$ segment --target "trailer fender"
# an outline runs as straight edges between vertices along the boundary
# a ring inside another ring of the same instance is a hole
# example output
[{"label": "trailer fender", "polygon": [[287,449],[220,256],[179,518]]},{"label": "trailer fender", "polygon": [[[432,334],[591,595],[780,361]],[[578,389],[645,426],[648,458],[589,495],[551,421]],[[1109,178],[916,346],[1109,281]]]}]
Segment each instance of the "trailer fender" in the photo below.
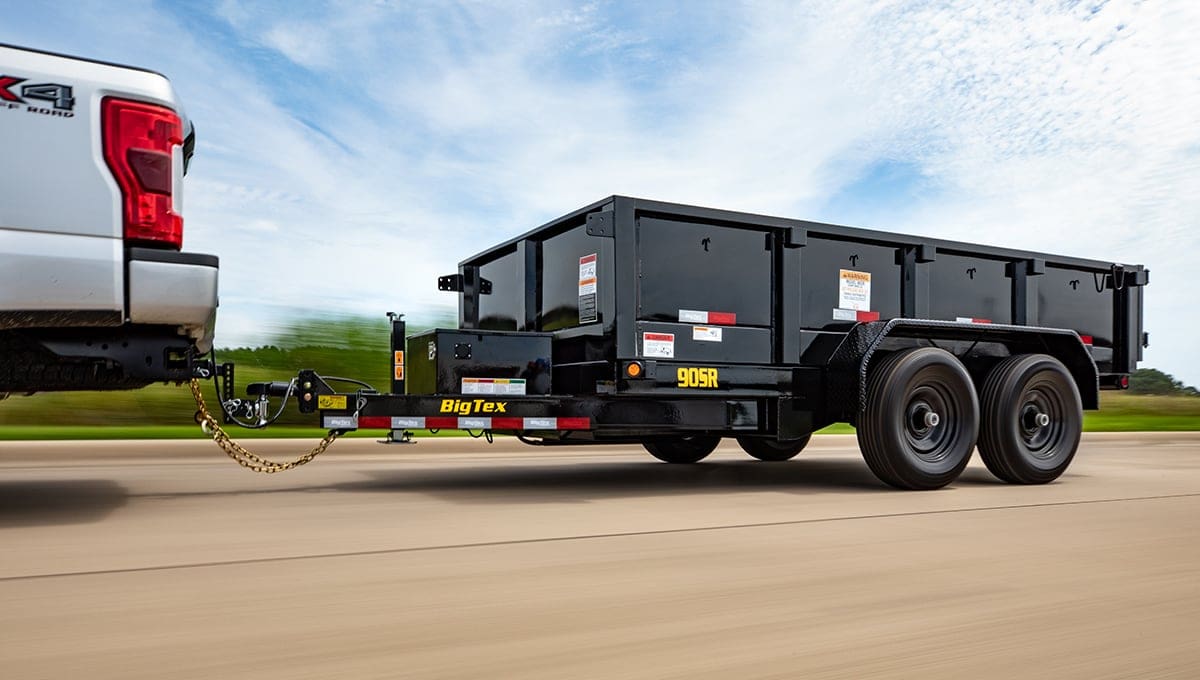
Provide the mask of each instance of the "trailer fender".
[{"label": "trailer fender", "polygon": [[1098,409],[1099,380],[1096,365],[1079,335],[1073,330],[1010,325],[967,323],[897,318],[892,320],[856,324],[832,352],[826,365],[827,410],[830,415],[838,415],[852,422],[865,407],[869,372],[879,357],[897,349],[922,346],[943,346],[964,360],[979,386],[985,376],[986,370],[1006,356],[1031,353],[1042,353],[1055,357],[1066,366],[1079,390],[1084,409]]}]

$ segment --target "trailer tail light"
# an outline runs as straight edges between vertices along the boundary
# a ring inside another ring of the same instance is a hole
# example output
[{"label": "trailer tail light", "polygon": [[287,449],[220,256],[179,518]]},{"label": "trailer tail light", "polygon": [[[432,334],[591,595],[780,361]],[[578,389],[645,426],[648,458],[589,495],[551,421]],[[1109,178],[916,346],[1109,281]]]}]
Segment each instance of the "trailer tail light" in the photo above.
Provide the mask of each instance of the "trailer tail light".
[{"label": "trailer tail light", "polygon": [[125,242],[155,246],[168,246],[177,250],[182,246],[183,218],[178,212],[178,194],[176,164],[182,162],[182,122],[177,113],[167,107],[109,97],[103,100],[101,114],[104,158],[122,192],[124,236]]}]

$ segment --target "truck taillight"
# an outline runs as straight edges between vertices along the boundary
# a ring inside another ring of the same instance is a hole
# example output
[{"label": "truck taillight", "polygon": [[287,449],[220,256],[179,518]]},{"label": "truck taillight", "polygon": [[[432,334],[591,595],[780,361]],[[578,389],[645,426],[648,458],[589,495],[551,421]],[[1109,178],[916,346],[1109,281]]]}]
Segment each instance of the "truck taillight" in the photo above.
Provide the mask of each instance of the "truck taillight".
[{"label": "truck taillight", "polygon": [[183,220],[174,207],[175,155],[181,153],[178,147],[183,143],[181,118],[172,110],[163,106],[109,97],[103,100],[101,121],[105,159],[121,190],[123,201],[124,237],[126,241],[145,245],[170,246],[177,250],[182,246]]}]

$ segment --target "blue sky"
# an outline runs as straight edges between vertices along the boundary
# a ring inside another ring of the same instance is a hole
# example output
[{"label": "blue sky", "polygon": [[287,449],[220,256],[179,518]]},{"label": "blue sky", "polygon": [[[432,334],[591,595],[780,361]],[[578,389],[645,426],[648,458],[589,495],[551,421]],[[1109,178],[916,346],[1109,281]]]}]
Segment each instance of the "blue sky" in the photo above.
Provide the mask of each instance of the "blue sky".
[{"label": "blue sky", "polygon": [[436,292],[433,281],[475,251],[606,195],[618,193],[1149,265],[1153,271],[1146,322],[1154,341],[1146,362],[1200,384],[1200,327],[1189,302],[1200,245],[1200,126],[1199,2],[1074,2],[448,2],[1,2],[0,41],[155,68],[171,77],[198,129],[198,149],[187,185],[185,247],[223,257],[219,344],[254,344],[297,313],[407,311],[418,319],[454,310],[454,297]]}]

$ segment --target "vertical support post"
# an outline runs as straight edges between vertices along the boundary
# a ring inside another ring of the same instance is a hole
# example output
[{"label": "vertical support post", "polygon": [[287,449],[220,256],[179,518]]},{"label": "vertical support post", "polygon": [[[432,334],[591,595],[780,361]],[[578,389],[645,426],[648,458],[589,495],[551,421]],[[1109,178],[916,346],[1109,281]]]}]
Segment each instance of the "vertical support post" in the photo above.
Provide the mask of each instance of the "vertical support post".
[{"label": "vertical support post", "polygon": [[905,318],[929,318],[928,271],[916,265],[936,261],[937,247],[927,244],[905,245],[897,249],[895,255],[895,263],[901,267],[900,296],[900,317]]},{"label": "vertical support post", "polygon": [[391,395],[401,395],[406,393],[405,370],[405,355],[406,323],[403,319],[404,315],[388,312],[387,315],[391,324],[390,345],[392,361]]},{"label": "vertical support post", "polygon": [[1013,261],[1006,266],[1006,275],[1011,278],[1012,301],[1011,312],[1013,325],[1037,325],[1038,310],[1036,280],[1031,278],[1045,273],[1045,261],[1038,259]]},{"label": "vertical support post", "polygon": [[1135,368],[1134,363],[1130,357],[1136,353],[1132,346],[1134,339],[1130,337],[1130,287],[1124,282],[1125,272],[1114,267],[1113,272],[1105,277],[1106,281],[1112,281],[1113,303],[1113,354],[1111,371],[1118,373],[1132,373]]},{"label": "vertical support post", "polygon": [[523,262],[523,277],[525,286],[523,322],[519,329],[528,332],[538,331],[538,315],[541,304],[541,296],[542,288],[540,284],[541,272],[541,242],[530,239],[524,239],[517,244],[518,259]]},{"label": "vertical support post", "polygon": [[917,248],[913,246],[906,246],[897,251],[897,261],[901,268],[901,283],[900,288],[901,306],[901,318],[917,318]]},{"label": "vertical support post", "polygon": [[637,327],[638,307],[640,291],[640,264],[636,241],[636,211],[633,199],[617,197],[614,203],[614,284],[616,291],[616,317],[615,321],[616,353],[618,360],[638,358]]},{"label": "vertical support post", "polygon": [[1008,265],[1012,282],[1011,311],[1013,325],[1029,325],[1027,302],[1029,294],[1028,289],[1028,278],[1024,262],[1017,262]]},{"label": "vertical support post", "polygon": [[801,289],[802,250],[807,244],[807,231],[803,228],[793,226],[777,236],[774,242],[778,247],[774,263],[775,269],[775,290],[779,297],[778,316],[774,325],[775,351],[775,359],[777,363],[794,364],[799,362],[801,351]]},{"label": "vertical support post", "polygon": [[460,328],[477,329],[479,322],[479,267],[474,265],[464,265],[460,267],[463,284],[460,300]]}]

